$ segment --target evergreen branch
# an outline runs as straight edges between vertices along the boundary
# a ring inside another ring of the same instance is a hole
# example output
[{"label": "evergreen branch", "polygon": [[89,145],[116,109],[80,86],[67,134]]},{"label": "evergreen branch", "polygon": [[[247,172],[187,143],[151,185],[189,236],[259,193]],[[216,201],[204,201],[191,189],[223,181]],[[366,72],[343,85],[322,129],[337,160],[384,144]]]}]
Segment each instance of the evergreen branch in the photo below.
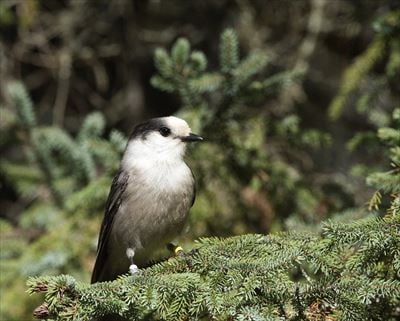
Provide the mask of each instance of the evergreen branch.
[{"label": "evergreen branch", "polygon": [[223,78],[220,74],[216,73],[207,73],[195,79],[191,80],[189,85],[191,89],[192,90],[199,93],[210,92],[211,92],[219,88],[220,85],[222,84]]},{"label": "evergreen branch", "polygon": [[222,73],[228,73],[232,71],[238,65],[239,61],[239,48],[237,35],[233,29],[226,29],[222,34],[220,40],[220,65]]},{"label": "evergreen branch", "polygon": [[241,86],[245,83],[253,76],[258,73],[266,66],[268,61],[268,57],[263,53],[259,51],[255,51],[251,53],[250,52],[249,56],[244,59],[233,71],[233,81],[237,87]]},{"label": "evergreen branch", "polygon": [[55,127],[48,127],[40,130],[41,144],[47,149],[49,155],[53,151],[57,151],[61,153],[65,161],[65,165],[71,168],[71,172],[72,174],[82,178],[84,183],[89,182],[94,176],[95,165],[91,156],[87,151],[83,142],[80,147],[67,133],[60,129]]},{"label": "evergreen branch", "polygon": [[67,210],[71,213],[83,209],[89,211],[95,209],[102,209],[104,206],[104,201],[106,198],[109,191],[110,181],[109,177],[101,177],[100,179],[94,180],[87,185],[83,188],[76,192],[70,195],[65,205]]},{"label": "evergreen branch", "polygon": [[392,142],[394,146],[398,146],[398,145],[400,141],[400,129],[391,128],[383,127],[385,128],[380,128],[378,131],[378,137],[382,140]]},{"label": "evergreen branch", "polygon": [[59,208],[64,208],[64,198],[61,192],[56,184],[56,180],[55,165],[52,159],[49,151],[44,144],[42,144],[41,138],[36,129],[35,131],[31,131],[30,140],[34,154],[35,159],[39,168],[41,169],[45,182],[47,183],[52,194],[55,202]]},{"label": "evergreen branch", "polygon": [[[339,320],[379,319],[394,320],[399,306],[400,284],[396,273],[379,274],[383,266],[391,266],[398,258],[400,217],[390,216],[383,219],[371,218],[349,224],[328,222],[324,226],[322,238],[312,234],[288,233],[266,236],[258,235],[246,235],[224,239],[215,238],[201,239],[195,249],[182,258],[174,258],[143,270],[135,276],[123,276],[116,281],[89,285],[77,282],[68,276],[30,278],[28,284],[30,293],[45,292],[45,302],[41,307],[42,315],[58,320],[86,320],[108,314],[115,313],[131,320],[189,320],[203,318],[216,320],[239,319],[249,316],[255,320],[260,316],[273,320],[285,319],[294,320],[315,313],[317,302],[325,302],[325,307],[319,306],[319,314],[328,317],[339,316]],[[322,275],[306,272],[308,266],[313,266],[317,256],[327,256],[336,265],[320,271]],[[358,264],[351,264],[354,258],[359,259],[374,258],[375,264],[366,270],[359,268]],[[302,272],[300,277],[292,273],[299,266]],[[343,249],[351,250],[353,255],[343,255]],[[388,234],[394,239],[394,243],[387,242]],[[386,248],[385,256],[375,255]],[[385,310],[379,307],[385,301]]]},{"label": "evergreen branch", "polygon": [[11,83],[7,88],[13,104],[17,112],[19,121],[23,126],[29,130],[32,130],[36,125],[36,119],[31,99],[26,91],[24,86],[20,83]]},{"label": "evergreen branch", "polygon": [[381,189],[386,193],[392,192],[395,193],[400,193],[400,174],[397,170],[393,170],[391,171],[379,173],[374,173],[368,176],[367,179],[367,184]]},{"label": "evergreen branch", "polygon": [[191,65],[194,71],[198,74],[206,70],[207,64],[207,59],[203,52],[199,51],[193,51],[191,54],[190,58],[191,62]]},{"label": "evergreen branch", "polygon": [[189,58],[190,49],[190,45],[187,39],[183,38],[179,38],[176,42],[172,48],[171,53],[171,58],[175,66],[180,69],[185,65]]},{"label": "evergreen branch", "polygon": [[170,81],[158,75],[156,75],[152,77],[150,81],[152,86],[166,92],[172,93],[175,91],[175,87],[173,83]]},{"label": "evergreen branch", "polygon": [[382,196],[380,192],[378,191],[376,191],[373,195],[368,203],[368,209],[369,211],[374,210],[372,209],[378,210],[380,203],[381,205],[381,200]]},{"label": "evergreen branch", "polygon": [[119,131],[115,129],[113,129],[110,134],[110,135],[109,139],[112,146],[120,153],[121,153],[124,151],[128,141],[124,134]]},{"label": "evergreen branch", "polygon": [[86,116],[86,117],[80,130],[78,136],[78,141],[83,142],[88,139],[100,137],[103,133],[105,128],[105,120],[103,115],[99,112],[94,112]]},{"label": "evergreen branch", "polygon": [[159,48],[158,47],[155,51],[154,58],[155,65],[157,69],[164,78],[168,78],[172,76],[173,72],[173,65],[171,60],[168,54],[165,49]]},{"label": "evergreen branch", "polygon": [[329,114],[332,119],[336,119],[340,116],[345,105],[350,95],[353,91],[357,89],[361,80],[371,69],[375,64],[382,56],[384,52],[385,47],[385,43],[382,38],[377,38],[368,48],[363,54],[358,57],[355,61],[346,71],[344,75],[342,85],[338,94],[331,103],[329,107]]}]

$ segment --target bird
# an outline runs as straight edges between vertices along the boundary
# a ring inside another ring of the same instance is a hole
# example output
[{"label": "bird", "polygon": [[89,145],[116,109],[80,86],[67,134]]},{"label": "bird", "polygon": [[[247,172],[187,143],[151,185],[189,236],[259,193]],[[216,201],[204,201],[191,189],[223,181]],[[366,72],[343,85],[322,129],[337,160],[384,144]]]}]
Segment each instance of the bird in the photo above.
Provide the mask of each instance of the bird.
[{"label": "bird", "polygon": [[196,189],[194,176],[184,159],[187,143],[203,141],[202,137],[193,133],[185,120],[172,116],[150,119],[135,126],[128,140],[118,171],[113,180],[106,203],[104,216],[101,227],[98,242],[96,259],[91,278],[91,283],[101,282],[114,280],[120,275],[130,272],[134,274],[141,268],[149,266],[154,259],[180,234],[185,227],[189,211],[195,201]]}]

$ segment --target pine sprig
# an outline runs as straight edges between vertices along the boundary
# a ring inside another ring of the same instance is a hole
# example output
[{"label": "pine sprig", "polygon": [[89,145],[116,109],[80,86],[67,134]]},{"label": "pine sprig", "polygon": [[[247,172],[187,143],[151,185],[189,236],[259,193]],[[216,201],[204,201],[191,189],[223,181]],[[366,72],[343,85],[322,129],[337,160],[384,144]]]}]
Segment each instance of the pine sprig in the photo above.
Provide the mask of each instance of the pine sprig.
[{"label": "pine sprig", "polygon": [[8,89],[8,93],[18,115],[18,118],[21,124],[27,128],[31,129],[36,126],[36,117],[33,109],[33,105],[31,100],[23,85],[20,83],[15,82],[9,84]]},{"label": "pine sprig", "polygon": [[[95,249],[95,242],[100,218],[111,182],[119,164],[127,139],[124,134],[113,130],[108,138],[104,136],[105,120],[100,112],[89,114],[83,122],[76,136],[69,134],[66,130],[56,126],[47,126],[37,123],[35,109],[22,83],[14,83],[5,87],[6,109],[12,117],[7,116],[5,127],[0,128],[13,140],[7,140],[21,149],[21,153],[12,153],[0,162],[0,174],[18,195],[18,204],[22,204],[17,217],[13,214],[14,226],[4,233],[3,226],[8,219],[0,219],[1,235],[1,287],[9,289],[1,294],[2,307],[0,318],[23,320],[33,304],[29,297],[20,296],[27,275],[71,273],[82,276],[89,269],[90,261]],[[50,315],[49,310],[59,317],[71,318],[77,312],[78,306],[70,305],[70,297],[65,303],[69,308],[56,307],[59,298],[69,289],[67,279],[62,279],[59,287],[49,288],[48,301],[35,310],[34,315],[43,318]],[[11,302],[20,302],[17,310],[10,306]],[[3,304],[7,307],[3,311]]]},{"label": "pine sprig", "polygon": [[239,47],[237,35],[233,29],[227,29],[221,34],[220,45],[220,64],[222,73],[227,73],[231,72],[235,68],[236,68],[239,62]]},{"label": "pine sprig", "polygon": [[[220,40],[219,53],[220,63],[219,70],[206,72],[207,59],[203,52],[195,50],[191,52],[190,44],[186,39],[182,38],[178,39],[172,47],[170,54],[165,49],[159,48],[155,51],[154,60],[159,74],[152,77],[151,84],[155,87],[170,93],[178,93],[182,100],[185,109],[191,107],[198,108],[201,106],[205,109],[219,110],[226,109],[226,101],[229,100],[229,104],[233,105],[235,101],[239,101],[243,91],[251,92],[252,85],[252,78],[259,76],[264,77],[260,75],[267,64],[268,58],[265,54],[259,51],[250,52],[248,56],[241,61],[239,57],[239,47],[238,38],[234,30],[228,29],[221,34]],[[216,106],[210,106],[204,103],[204,93],[213,93],[220,98]],[[275,78],[272,82],[278,86],[293,77],[289,72],[284,76]],[[269,86],[268,81],[266,77],[266,87]],[[258,94],[262,91],[267,92],[264,90],[258,90]],[[207,123],[206,119],[201,123]]]},{"label": "pine sprig", "polygon": [[[245,315],[256,318],[262,315],[267,318],[293,320],[315,308],[316,302],[324,302],[326,316],[337,317],[341,320],[379,319],[394,320],[399,306],[400,290],[399,269],[387,274],[379,273],[384,266],[391,267],[399,255],[400,235],[400,216],[391,216],[383,219],[371,218],[349,224],[328,222],[324,226],[322,237],[310,234],[288,233],[267,236],[257,235],[246,235],[224,239],[212,238],[199,240],[195,249],[183,258],[177,258],[166,261],[144,270],[134,276],[124,276],[115,281],[91,285],[81,284],[66,276],[35,278],[28,280],[29,292],[45,292],[45,304],[48,308],[48,315],[57,320],[89,320],[93,317],[113,313],[135,320],[145,317],[151,320],[193,320],[204,317],[209,319],[224,320],[228,318],[240,319]],[[315,259],[323,253],[328,253],[335,265],[322,270],[315,267]],[[365,263],[372,259],[374,263],[364,270],[357,262]],[[313,267],[319,273],[305,272]],[[299,276],[296,272],[300,267],[303,272]],[[384,301],[385,309],[379,308]],[[389,242],[388,234],[394,241]]]}]

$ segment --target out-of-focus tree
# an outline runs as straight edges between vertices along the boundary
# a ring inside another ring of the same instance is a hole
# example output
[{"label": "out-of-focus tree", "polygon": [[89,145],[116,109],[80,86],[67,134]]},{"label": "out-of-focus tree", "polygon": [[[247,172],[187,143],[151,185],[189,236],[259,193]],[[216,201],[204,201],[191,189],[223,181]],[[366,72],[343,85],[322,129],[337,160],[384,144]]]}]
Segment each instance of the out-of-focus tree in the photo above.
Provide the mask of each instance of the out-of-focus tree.
[{"label": "out-of-focus tree", "polygon": [[316,181],[303,176],[303,165],[300,159],[308,157],[307,148],[318,148],[330,142],[329,136],[314,129],[302,129],[299,117],[294,111],[276,114],[261,107],[266,98],[274,95],[286,85],[290,85],[302,74],[303,70],[284,71],[268,76],[265,72],[268,62],[268,56],[262,51],[251,52],[241,60],[236,32],[229,29],[222,33],[219,48],[219,68],[214,71],[206,71],[207,61],[205,54],[200,51],[191,51],[189,43],[186,39],[178,39],[168,54],[163,48],[155,51],[155,62],[158,72],[152,79],[152,85],[165,91],[178,94],[183,104],[179,114],[195,126],[195,131],[201,132],[206,138],[207,144],[198,147],[190,153],[201,183],[192,218],[195,236],[208,234],[225,235],[252,231],[263,232],[269,231],[273,223],[280,224],[275,213],[281,213],[281,223],[285,217],[284,212],[299,216],[310,222],[320,221],[315,206],[325,197],[320,193],[311,191],[313,187],[318,190]]},{"label": "out-of-focus tree", "polygon": [[[106,198],[112,177],[118,167],[120,156],[126,144],[126,138],[118,130],[113,130],[106,139],[102,138],[105,124],[102,114],[96,112],[87,116],[75,138],[57,126],[43,126],[38,124],[33,105],[23,85],[19,83],[9,83],[6,92],[10,102],[1,108],[5,116],[2,131],[3,139],[12,136],[18,140],[24,155],[20,162],[12,162],[5,159],[0,162],[0,171],[17,191],[25,209],[18,218],[0,219],[1,229],[1,303],[2,307],[1,318],[8,320],[20,320],[25,318],[32,304],[27,296],[23,296],[24,280],[28,275],[59,274],[67,271],[83,278],[91,268],[92,260],[96,245],[96,237]],[[15,301],[21,302],[16,309]],[[3,288],[8,290],[3,294]]]},{"label": "out-of-focus tree", "polygon": [[[16,320],[29,318],[33,303],[23,295],[26,275],[70,273],[79,279],[86,279],[92,263],[105,198],[125,140],[133,124],[144,118],[175,113],[187,119],[194,129],[202,131],[208,142],[190,151],[190,161],[199,182],[198,197],[191,215],[192,231],[186,239],[188,248],[193,238],[202,235],[226,235],[283,230],[319,230],[319,221],[334,216],[335,220],[350,221],[366,214],[357,207],[373,195],[369,207],[387,206],[391,198],[383,195],[386,176],[376,176],[372,181],[380,191],[365,187],[364,178],[384,165],[387,153],[372,133],[379,128],[381,138],[396,137],[397,129],[390,115],[400,100],[399,76],[399,4],[395,1],[265,0],[147,1],[115,0],[82,1],[2,0],[0,4],[0,151],[2,155],[0,166],[1,290],[1,318]],[[218,36],[229,25],[230,30]]]},{"label": "out-of-focus tree", "polygon": [[[382,128],[379,137],[389,145],[392,170],[368,176],[368,182],[388,194],[390,202],[383,208],[375,196],[369,204],[378,212],[366,214],[364,218],[345,223],[339,219],[322,223],[320,235],[308,232],[289,232],[266,236],[258,235],[246,235],[224,239],[214,238],[203,239],[197,244],[197,248],[183,258],[167,261],[149,268],[134,276],[124,276],[115,281],[88,285],[77,282],[70,276],[32,278],[28,281],[30,293],[45,292],[45,302],[35,309],[35,316],[40,319],[49,318],[57,320],[87,320],[112,313],[123,317],[127,320],[291,320],[340,320],[346,321],[369,320],[397,320],[399,316],[400,296],[400,148],[398,143],[400,131],[393,128]],[[400,126],[400,109],[396,109],[393,116],[396,127]],[[361,211],[369,211],[364,207]]]}]

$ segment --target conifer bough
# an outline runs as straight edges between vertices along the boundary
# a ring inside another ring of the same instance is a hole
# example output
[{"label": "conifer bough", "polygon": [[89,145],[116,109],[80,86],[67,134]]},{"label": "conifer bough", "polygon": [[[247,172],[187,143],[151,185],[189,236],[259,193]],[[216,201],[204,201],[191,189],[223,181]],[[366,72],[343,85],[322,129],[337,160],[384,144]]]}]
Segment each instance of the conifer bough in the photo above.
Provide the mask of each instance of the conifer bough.
[{"label": "conifer bough", "polygon": [[43,292],[45,302],[35,310],[34,315],[40,319],[65,320],[90,320],[94,317],[114,313],[121,315],[130,320],[394,320],[400,316],[400,216],[398,212],[381,218],[371,217],[351,223],[340,223],[328,222],[322,225],[322,235],[298,233],[282,233],[268,236],[256,235],[246,235],[224,239],[214,238],[201,239],[195,248],[184,258],[174,258],[141,271],[137,276],[126,275],[112,282],[99,283],[91,285],[79,282],[70,276],[42,277],[31,278],[28,282],[30,293]]},{"label": "conifer bough", "polygon": [[[82,321],[109,314],[117,314],[129,320],[274,320],[377,320],[396,320],[400,318],[400,152],[397,139],[398,131],[383,127],[379,137],[390,145],[390,159],[393,167],[391,171],[370,175],[368,182],[380,191],[370,202],[370,207],[379,210],[382,196],[380,192],[391,194],[391,204],[385,217],[371,215],[348,224],[330,220],[321,226],[321,233],[282,233],[274,235],[246,235],[224,239],[212,238],[201,239],[190,253],[183,258],[175,258],[142,270],[135,276],[126,275],[112,282],[98,283],[91,285],[76,281],[72,276],[39,277],[29,278],[28,283],[30,293],[44,292],[44,302],[33,313],[39,319]],[[233,31],[227,30],[221,35],[220,72],[205,72],[207,61],[202,53],[194,51],[190,53],[189,43],[179,39],[169,54],[163,49],[156,50],[155,61],[159,74],[152,78],[153,85],[168,92],[177,92],[181,96],[184,109],[198,105],[205,107],[202,94],[222,88],[224,98],[217,106],[217,112],[222,111],[237,95],[262,91],[292,78],[291,73],[261,80],[252,80],[253,76],[263,69],[268,60],[256,52],[239,61],[237,38]],[[85,133],[98,132],[91,124],[95,117],[89,121]],[[393,117],[399,127],[400,112],[396,110]],[[120,142],[119,135],[114,135],[113,141]]]}]

